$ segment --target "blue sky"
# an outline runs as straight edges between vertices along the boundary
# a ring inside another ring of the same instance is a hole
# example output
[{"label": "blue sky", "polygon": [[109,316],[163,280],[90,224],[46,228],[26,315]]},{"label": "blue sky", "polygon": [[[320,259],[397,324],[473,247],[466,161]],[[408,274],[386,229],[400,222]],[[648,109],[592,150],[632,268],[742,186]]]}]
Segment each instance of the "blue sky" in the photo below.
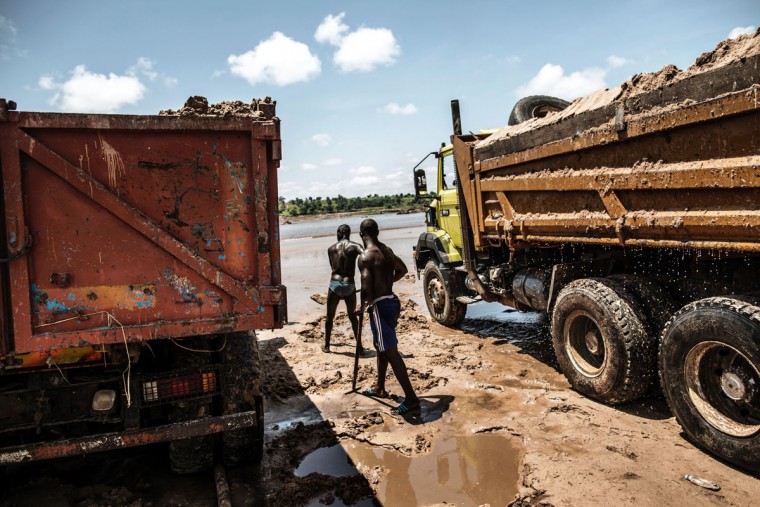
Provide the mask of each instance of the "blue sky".
[{"label": "blue sky", "polygon": [[636,73],[655,71],[670,63],[686,69],[700,55],[734,33],[752,31],[760,22],[759,0],[617,1],[408,1],[220,1],[1,0],[0,7],[0,97],[17,101],[21,110],[156,114],[160,109],[180,108],[189,95],[204,95],[212,102],[270,96],[278,101],[277,112],[282,121],[283,159],[280,174],[280,195],[288,197],[384,194],[412,191],[411,167],[450,135],[450,99],[460,99],[464,131],[504,126],[514,102],[524,95],[542,93],[572,99],[600,88],[616,86]]}]

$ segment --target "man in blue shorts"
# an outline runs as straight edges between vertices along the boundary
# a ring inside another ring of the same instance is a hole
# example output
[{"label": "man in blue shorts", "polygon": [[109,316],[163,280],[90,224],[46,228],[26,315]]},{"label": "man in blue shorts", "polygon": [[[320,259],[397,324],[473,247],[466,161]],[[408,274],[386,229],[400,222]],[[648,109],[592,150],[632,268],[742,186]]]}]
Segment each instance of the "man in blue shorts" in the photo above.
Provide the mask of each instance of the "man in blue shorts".
[{"label": "man in blue shorts", "polygon": [[413,412],[419,412],[421,402],[415,393],[409,378],[406,366],[397,348],[396,326],[400,313],[400,301],[392,291],[393,283],[401,279],[408,271],[403,261],[396,256],[390,248],[378,240],[378,224],[372,219],[365,219],[360,226],[360,233],[365,249],[358,259],[358,265],[361,277],[361,307],[359,311],[367,311],[373,336],[373,343],[377,351],[377,368],[378,376],[375,385],[365,390],[363,394],[379,397],[387,397],[388,393],[385,389],[385,382],[388,364],[390,364],[395,375],[405,394],[404,401],[395,410],[398,414],[403,415]]},{"label": "man in blue shorts", "polygon": [[[330,353],[330,340],[333,327],[333,322],[338,304],[341,300],[345,301],[347,313],[351,324],[355,339],[360,340],[358,334],[359,322],[356,313],[356,290],[354,281],[356,266],[356,259],[362,251],[362,246],[349,240],[351,230],[347,224],[341,224],[337,230],[337,242],[328,248],[328,256],[332,272],[327,298],[327,316],[325,324],[325,343],[322,349],[325,353]],[[363,356],[364,352],[361,342],[359,340],[358,347],[359,354]]]}]

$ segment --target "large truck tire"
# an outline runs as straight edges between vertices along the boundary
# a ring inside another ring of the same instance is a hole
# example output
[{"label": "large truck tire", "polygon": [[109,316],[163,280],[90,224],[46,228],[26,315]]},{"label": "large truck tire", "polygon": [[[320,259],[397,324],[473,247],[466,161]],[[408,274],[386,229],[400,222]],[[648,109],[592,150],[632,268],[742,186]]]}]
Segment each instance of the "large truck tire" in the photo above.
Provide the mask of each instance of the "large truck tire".
[{"label": "large truck tire", "polygon": [[[179,474],[190,474],[210,469],[213,465],[214,459],[214,440],[213,435],[205,435],[194,437],[171,441],[169,445],[169,451],[170,463],[172,471]],[[172,422],[188,421],[211,416],[213,409],[211,399],[195,399],[182,401],[172,405],[170,416]],[[194,352],[177,346],[172,352],[172,359],[171,364],[173,369],[189,369],[200,368],[210,362],[210,354],[203,352]],[[181,345],[189,349],[202,350],[208,349],[210,340],[204,336],[195,338],[188,338],[181,340]]]},{"label": "large truck tire", "polygon": [[539,95],[525,97],[519,100],[512,109],[508,122],[510,126],[518,124],[537,117],[543,117],[549,112],[554,112],[564,110],[570,103],[567,101],[555,97]]},{"label": "large truck tire", "polygon": [[656,369],[657,340],[644,323],[643,312],[633,296],[625,290],[621,283],[607,279],[579,279],[568,284],[559,294],[553,311],[551,329],[554,349],[561,368],[573,388],[583,394],[608,404],[620,404],[632,401],[643,395],[653,383]]},{"label": "large truck tire", "polygon": [[263,397],[261,391],[261,364],[259,347],[255,332],[228,333],[222,357],[225,371],[225,382],[222,387],[223,410],[225,414],[254,410],[256,415],[256,426],[239,430],[225,432],[222,437],[225,463],[231,465],[249,462],[259,462],[263,456],[264,440],[264,416]]},{"label": "large truck tire", "polygon": [[673,317],[664,329],[659,354],[659,369],[662,388],[669,406],[688,438],[707,451],[738,466],[754,472],[760,472],[760,306],[736,298],[712,297],[688,304]]},{"label": "large truck tire", "polygon": [[455,299],[448,284],[436,262],[432,260],[426,264],[422,277],[425,300],[431,317],[437,322],[448,327],[457,327],[463,320],[465,316],[467,307]]},{"label": "large truck tire", "polygon": [[658,339],[666,324],[679,309],[679,306],[663,286],[645,276],[630,274],[619,274],[608,277],[608,279],[621,283],[626,291],[637,299],[639,306],[643,311],[649,329]]}]

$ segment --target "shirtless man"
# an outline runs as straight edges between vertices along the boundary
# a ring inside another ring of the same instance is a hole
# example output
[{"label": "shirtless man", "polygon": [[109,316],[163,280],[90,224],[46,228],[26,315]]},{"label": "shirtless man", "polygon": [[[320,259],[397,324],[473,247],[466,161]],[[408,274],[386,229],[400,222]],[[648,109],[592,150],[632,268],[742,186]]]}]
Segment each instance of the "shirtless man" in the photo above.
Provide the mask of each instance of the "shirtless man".
[{"label": "shirtless man", "polygon": [[420,401],[416,395],[410,381],[406,366],[397,348],[396,327],[400,312],[400,301],[392,291],[393,283],[401,279],[408,271],[403,261],[396,256],[391,249],[378,240],[378,224],[372,219],[365,219],[360,225],[360,232],[365,248],[364,252],[359,256],[358,265],[361,276],[361,307],[358,311],[367,311],[373,336],[373,343],[377,351],[377,368],[378,376],[375,385],[365,390],[364,394],[369,396],[386,397],[385,382],[388,364],[390,364],[395,375],[405,394],[405,400],[394,410],[401,415],[419,411]]},{"label": "shirtless man", "polygon": [[358,335],[359,321],[356,313],[356,291],[354,279],[356,266],[356,260],[362,251],[362,246],[349,240],[350,228],[347,224],[341,224],[337,230],[337,242],[328,248],[328,255],[332,273],[327,298],[327,316],[325,324],[325,343],[322,349],[325,353],[330,353],[330,341],[335,313],[339,302],[344,299],[355,339],[358,341],[357,346],[359,354],[363,355],[364,351]]}]

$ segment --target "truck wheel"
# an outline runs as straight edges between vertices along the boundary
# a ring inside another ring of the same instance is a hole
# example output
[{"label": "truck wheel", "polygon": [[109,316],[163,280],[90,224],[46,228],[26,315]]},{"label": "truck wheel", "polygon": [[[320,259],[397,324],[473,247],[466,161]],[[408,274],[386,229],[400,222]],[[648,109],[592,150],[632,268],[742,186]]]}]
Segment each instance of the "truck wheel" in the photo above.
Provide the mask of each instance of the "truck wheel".
[{"label": "truck wheel", "polygon": [[673,315],[678,311],[679,307],[670,294],[658,283],[644,276],[628,274],[618,274],[607,278],[621,283],[626,291],[637,299],[638,305],[643,311],[649,329],[658,339],[664,327]]},{"label": "truck wheel", "polygon": [[[172,471],[179,474],[188,474],[210,469],[213,465],[213,458],[214,440],[212,435],[204,435],[169,442],[169,457]],[[173,422],[188,421],[210,416],[212,412],[212,405],[211,400],[203,399],[182,401],[172,405],[169,419]],[[209,354],[193,352],[176,347],[172,352],[172,369],[188,369],[199,368],[209,363]],[[207,349],[209,340],[205,338],[185,338],[182,343],[190,348],[200,350]]]},{"label": "truck wheel", "polygon": [[509,117],[508,126],[516,125],[533,118],[540,118],[546,116],[547,113],[564,110],[570,103],[564,100],[555,97],[540,95],[535,95],[522,98],[514,106]]},{"label": "truck wheel", "polygon": [[225,414],[255,410],[256,426],[239,430],[225,432],[222,437],[225,463],[233,465],[245,462],[259,462],[263,455],[264,433],[264,416],[263,397],[261,391],[261,380],[260,357],[258,342],[254,332],[239,332],[227,334],[225,348],[222,354],[225,373],[225,381],[222,387],[223,410]]},{"label": "truck wheel", "polygon": [[423,284],[425,299],[431,317],[437,322],[448,327],[457,327],[463,320],[466,313],[466,305],[455,300],[452,296],[451,291],[441,271],[435,261],[429,261],[425,267],[423,274]]},{"label": "truck wheel", "polygon": [[657,355],[656,338],[643,322],[643,313],[636,301],[618,282],[606,279],[582,279],[571,282],[558,295],[552,318],[552,336],[555,353],[561,368],[573,388],[590,397],[609,404],[619,404],[632,401],[644,394],[653,382]]},{"label": "truck wheel", "polygon": [[671,410],[689,438],[699,446],[720,457],[753,472],[760,472],[760,307],[735,298],[713,297],[688,304],[671,319],[663,332],[659,356],[659,368],[662,387]]}]

